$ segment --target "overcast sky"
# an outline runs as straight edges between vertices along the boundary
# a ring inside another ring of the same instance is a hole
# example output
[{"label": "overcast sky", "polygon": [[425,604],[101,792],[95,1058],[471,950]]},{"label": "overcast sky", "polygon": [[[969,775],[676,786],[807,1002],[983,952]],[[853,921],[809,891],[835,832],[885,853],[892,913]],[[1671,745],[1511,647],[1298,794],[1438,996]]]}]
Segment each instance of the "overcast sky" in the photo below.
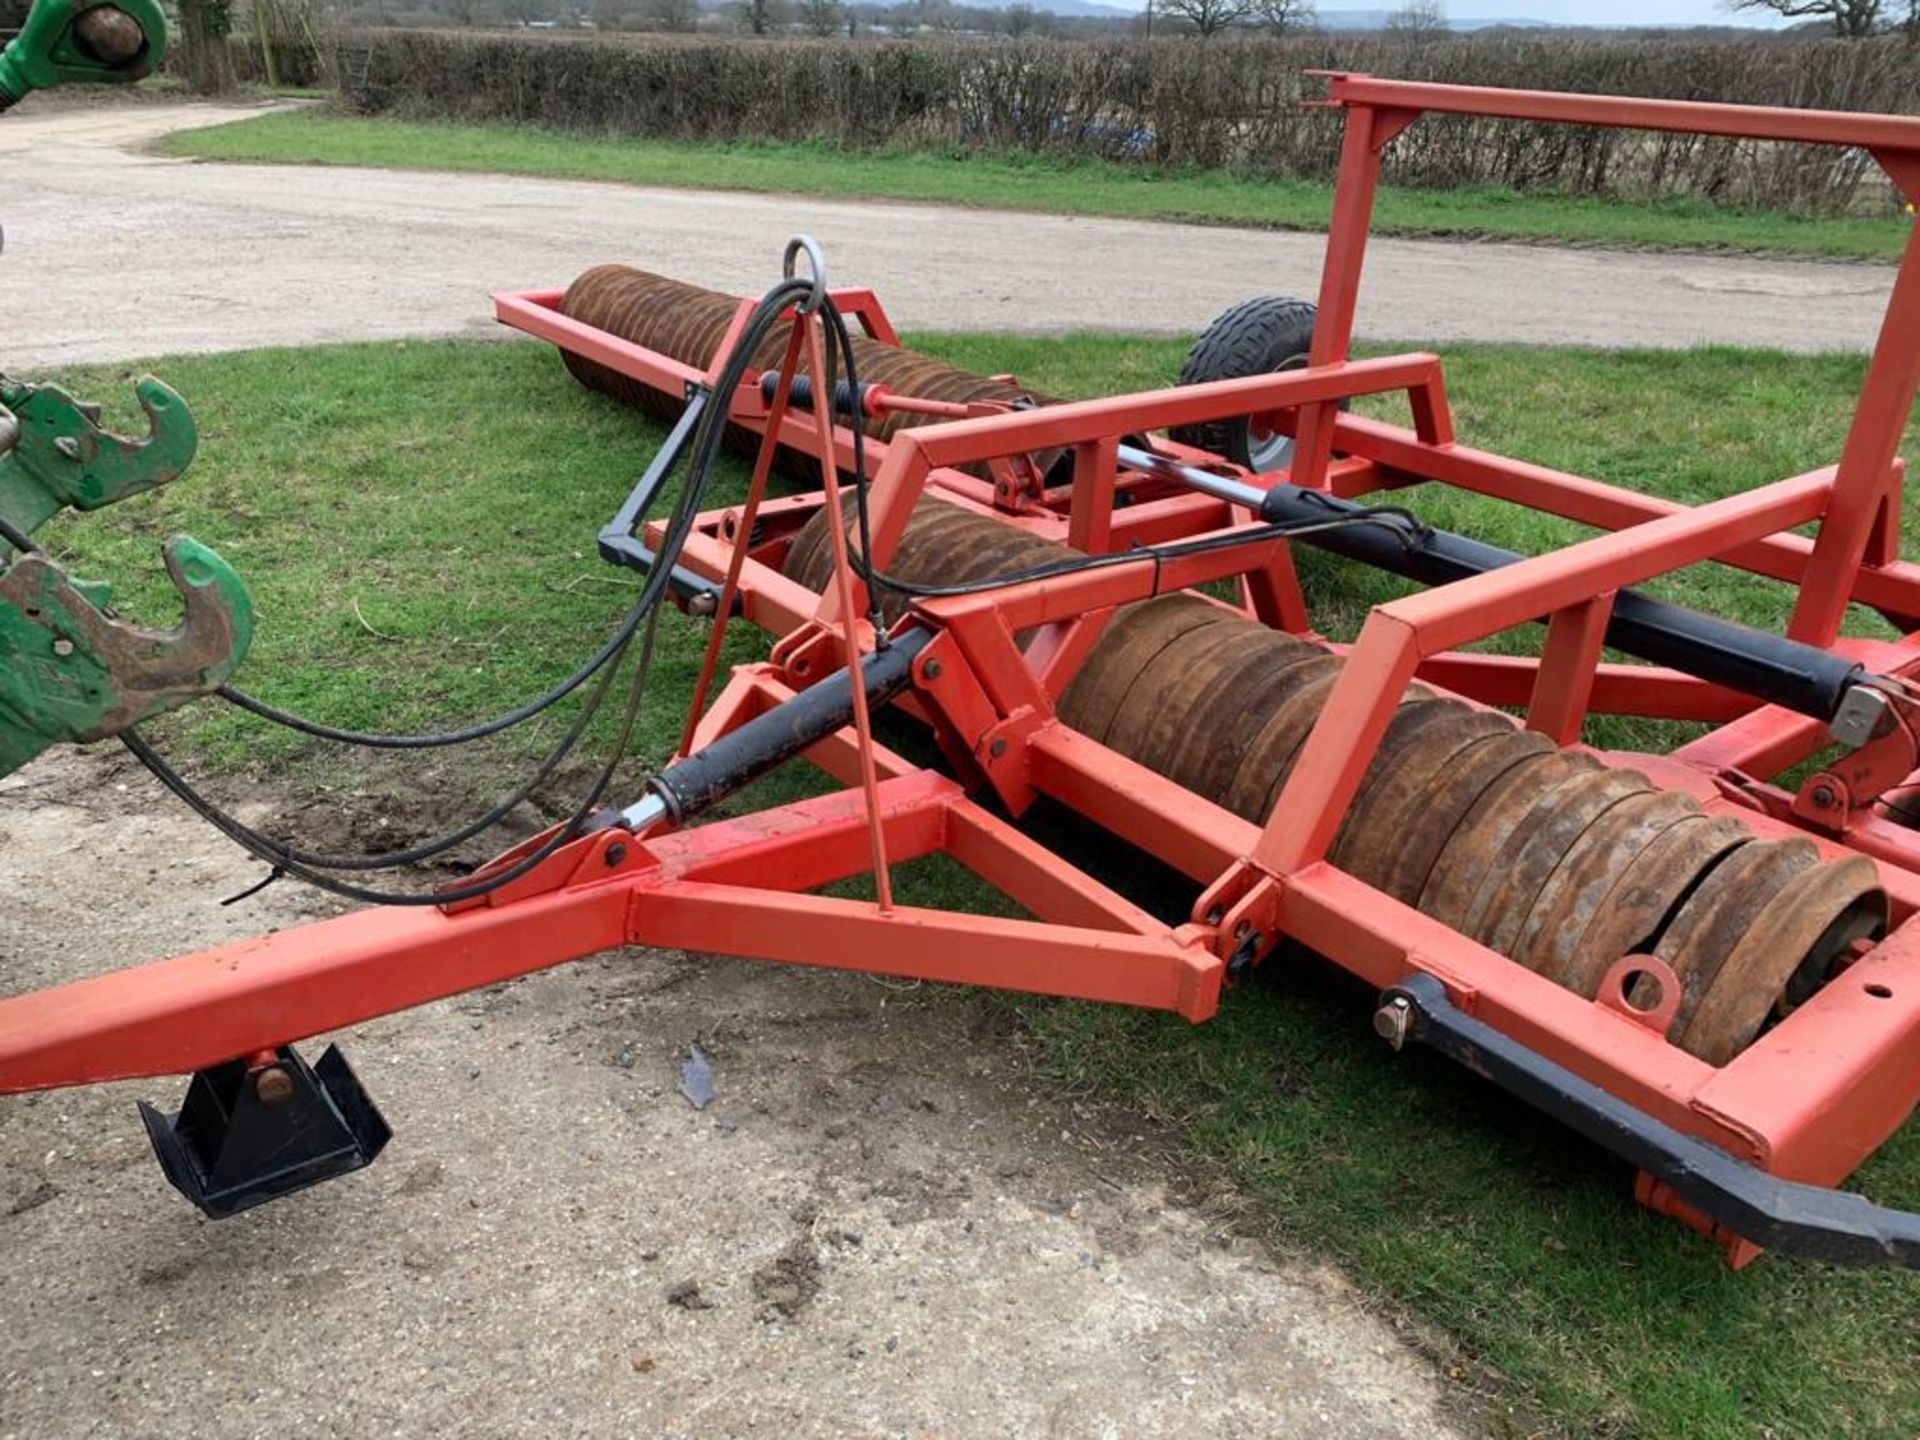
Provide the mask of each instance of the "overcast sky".
[{"label": "overcast sky", "polygon": [[[1779,24],[1777,17],[1728,12],[1717,0],[1444,0],[1449,14],[1478,18],[1526,18],[1574,23],[1609,24]],[[1320,0],[1318,8],[1324,12],[1352,9],[1394,8],[1395,0]]]}]

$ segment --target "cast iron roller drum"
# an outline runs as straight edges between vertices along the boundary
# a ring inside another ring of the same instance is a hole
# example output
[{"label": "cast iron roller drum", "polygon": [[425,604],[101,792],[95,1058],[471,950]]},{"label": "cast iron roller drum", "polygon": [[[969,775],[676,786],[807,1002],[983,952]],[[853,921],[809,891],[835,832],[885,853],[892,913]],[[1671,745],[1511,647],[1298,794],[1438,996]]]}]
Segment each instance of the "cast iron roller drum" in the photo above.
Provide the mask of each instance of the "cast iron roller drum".
[{"label": "cast iron roller drum", "polygon": [[[704,371],[711,364],[740,305],[733,297],[624,265],[601,265],[582,273],[567,291],[560,307],[565,315]],[[914,352],[882,344],[855,330],[850,339],[861,384],[880,385],[898,394],[951,403],[1012,405],[1037,399],[1008,381],[977,375]],[[562,361],[577,379],[659,419],[672,423],[682,411],[682,400],[563,349]],[[779,327],[760,346],[752,359],[755,372],[775,369],[781,362],[787,342],[787,329]],[[903,427],[930,422],[924,417],[896,413],[869,418],[867,432],[883,442]],[[758,449],[758,437],[741,427],[730,427],[729,442],[749,455]]]},{"label": "cast iron roller drum", "polygon": [[[1772,1018],[1816,989],[1855,941],[1884,934],[1889,910],[1871,862],[1857,856],[1827,862],[1808,840],[1762,840],[1737,819],[1707,815],[1692,797],[1660,789],[1640,773],[1557,748],[1503,714],[1411,685],[1352,803],[1329,858],[1360,879],[1590,999],[1622,956],[1649,953],[1667,964],[1682,989],[1668,1040],[1716,1066],[1734,1057]],[[1134,603],[1112,618],[1060,703],[1061,717],[1077,730],[1256,824],[1268,816],[1341,669],[1338,657],[1191,593]],[[1002,522],[927,497],[918,504],[888,572],[910,584],[954,583],[1035,567],[1068,552]],[[787,575],[818,591],[829,582],[831,563],[824,512],[797,534],[784,564]],[[1654,981],[1642,976],[1627,998],[1641,1009],[1655,1008]],[[897,618],[905,599],[887,593],[882,607]]]}]

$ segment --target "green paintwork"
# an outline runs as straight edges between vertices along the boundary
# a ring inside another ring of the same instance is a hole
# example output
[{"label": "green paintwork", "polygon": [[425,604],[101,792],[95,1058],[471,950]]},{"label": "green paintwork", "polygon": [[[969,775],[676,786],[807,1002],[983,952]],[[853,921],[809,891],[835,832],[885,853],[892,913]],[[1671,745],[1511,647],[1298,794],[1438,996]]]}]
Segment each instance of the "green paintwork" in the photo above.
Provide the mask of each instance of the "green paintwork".
[{"label": "green paintwork", "polygon": [[21,384],[0,376],[0,406],[12,412],[20,430],[17,444],[0,458],[0,513],[29,534],[66,506],[88,512],[172,482],[189,467],[197,449],[198,435],[188,407],[178,393],[151,376],[138,381],[134,391],[148,421],[149,435],[133,441],[103,430],[94,419],[95,408],[80,402],[58,386]]},{"label": "green paintwork", "polygon": [[[216,553],[188,537],[175,537],[162,552],[185,611],[181,625],[166,631],[139,628],[112,616],[108,584],[75,580],[43,554],[22,554],[0,539],[0,775],[9,774],[55,742],[104,739],[224,684],[246,653],[253,634],[252,607],[243,581]],[[150,433],[128,440],[100,428],[96,411],[57,386],[20,384],[0,375],[0,514],[23,539],[66,507],[88,512],[170,483],[186,471],[197,449],[197,431],[182,397],[150,376],[135,386]],[[165,55],[166,28],[156,0],[37,0],[20,33],[0,54],[0,112],[37,90],[63,84],[115,84],[136,81],[156,69]],[[120,59],[106,59],[89,45],[89,34],[104,50],[131,50]]]},{"label": "green paintwork", "polygon": [[[9,773],[55,742],[100,740],[224,684],[245,654],[254,632],[251,603],[242,580],[216,553],[189,538],[177,537],[162,552],[186,613],[180,626],[166,631],[143,629],[112,617],[107,584],[75,580],[43,555],[20,555],[0,541],[0,559],[12,561],[0,573],[0,776]],[[183,474],[196,452],[197,432],[182,397],[150,376],[135,387],[149,422],[149,436],[133,441],[102,430],[93,409],[58,387],[25,385],[0,378],[0,426],[10,422],[18,438],[0,452],[0,515],[28,535],[65,507],[90,511],[169,483]]]},{"label": "green paintwork", "polygon": [[141,29],[146,43],[132,59],[116,64],[93,55],[75,31],[74,23],[85,11],[99,7],[101,0],[38,0],[21,30],[0,55],[0,111],[33,91],[63,84],[122,84],[139,80],[157,69],[165,55],[166,33],[164,20],[156,0],[111,0],[112,6],[130,17]]}]

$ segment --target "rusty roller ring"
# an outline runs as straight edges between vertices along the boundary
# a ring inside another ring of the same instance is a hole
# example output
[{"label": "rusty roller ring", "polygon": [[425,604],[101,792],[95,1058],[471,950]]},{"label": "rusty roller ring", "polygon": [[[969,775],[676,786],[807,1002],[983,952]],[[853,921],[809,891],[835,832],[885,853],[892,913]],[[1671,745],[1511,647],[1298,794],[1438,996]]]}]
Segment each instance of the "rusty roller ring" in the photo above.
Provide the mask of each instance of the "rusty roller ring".
[{"label": "rusty roller ring", "polygon": [[[1693,799],[1581,753],[1561,752],[1500,714],[1412,685],[1388,727],[1334,842],[1333,861],[1385,892],[1587,997],[1622,955],[1652,953],[1671,965],[1684,991],[1669,1039],[1718,1065],[1749,1043],[1769,1019],[1819,980],[1854,940],[1883,932],[1887,904],[1870,863],[1857,857],[1823,864],[1808,841],[1761,841],[1738,819],[1707,815]],[[1065,722],[1235,814],[1262,822],[1297,761],[1342,668],[1338,658],[1308,642],[1275,632],[1200,595],[1181,593],[1123,607],[1109,622],[1060,704]],[[926,582],[1011,572],[1068,552],[994,520],[930,498],[917,507],[893,568],[906,579]],[[787,572],[818,587],[827,577],[822,515],[792,545]]]},{"label": "rusty roller ring", "polygon": [[[581,274],[563,296],[561,311],[570,318],[658,352],[703,372],[711,365],[740,304],[736,298],[625,265],[601,265]],[[897,394],[957,404],[1042,404],[1048,401],[1005,381],[968,372],[925,355],[884,344],[856,331],[849,338],[861,383],[882,385]],[[563,351],[565,367],[581,382],[662,420],[678,416],[681,400],[595,362]],[[866,419],[867,434],[884,442],[904,427],[937,422],[935,417],[895,413]],[[754,352],[753,364],[760,372],[779,366],[790,331],[778,325]],[[759,438],[743,427],[729,426],[727,439],[736,448],[757,448]],[[804,359],[799,373],[810,373]]]},{"label": "rusty roller ring", "polygon": [[1527,813],[1526,798],[1546,794],[1579,775],[1599,768],[1597,762],[1584,754],[1554,751],[1521,762],[1491,782],[1472,805],[1434,861],[1417,903],[1420,910],[1454,929],[1463,929],[1486,874],[1486,856],[1496,853]]},{"label": "rusty roller ring", "polygon": [[1582,995],[1595,996],[1607,971],[1624,955],[1650,952],[1672,917],[1705,875],[1732,850],[1751,841],[1751,833],[1739,821],[1725,817],[1711,817],[1695,812],[1664,830],[1622,869],[1617,869],[1612,885],[1583,930],[1566,944],[1558,981]]},{"label": "rusty roller ring", "polygon": [[[1336,849],[1336,859],[1358,876],[1399,899],[1408,900],[1418,891],[1398,870],[1411,838],[1439,835],[1429,852],[1435,856],[1457,823],[1467,796],[1461,793],[1453,804],[1432,802],[1434,785],[1459,771],[1480,778],[1481,789],[1490,778],[1465,761],[1469,755],[1497,742],[1508,741],[1508,748],[1530,749],[1504,715],[1437,700],[1443,711],[1437,722],[1421,731],[1414,748],[1375,783],[1356,795]],[[1549,743],[1535,736],[1534,743],[1544,748]]]},{"label": "rusty roller ring", "polygon": [[1552,742],[1536,732],[1510,729],[1475,739],[1434,770],[1425,788],[1408,801],[1409,813],[1417,817],[1417,823],[1395,827],[1397,834],[1384,859],[1380,888],[1403,902],[1417,906],[1436,863],[1480,797],[1517,768],[1555,751]]}]

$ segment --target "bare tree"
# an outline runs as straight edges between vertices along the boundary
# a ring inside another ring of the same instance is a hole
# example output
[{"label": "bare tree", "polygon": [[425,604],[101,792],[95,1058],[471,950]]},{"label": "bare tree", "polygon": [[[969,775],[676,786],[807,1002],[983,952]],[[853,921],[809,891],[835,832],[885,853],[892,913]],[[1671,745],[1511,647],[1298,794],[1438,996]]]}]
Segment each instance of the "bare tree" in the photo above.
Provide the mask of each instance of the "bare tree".
[{"label": "bare tree", "polygon": [[642,14],[648,27],[657,30],[687,32],[697,29],[699,17],[698,0],[644,0]]},{"label": "bare tree", "polygon": [[1390,36],[1403,41],[1417,44],[1444,37],[1450,30],[1442,0],[1407,0],[1402,6],[1387,17],[1384,28]]},{"label": "bare tree", "polygon": [[232,14],[229,0],[179,0],[179,51],[189,88],[201,93],[216,93],[230,88],[234,81],[231,59],[225,38],[232,32]]},{"label": "bare tree", "polygon": [[782,0],[741,0],[735,11],[741,28],[754,35],[765,35],[778,28],[783,27],[786,21],[786,10]]},{"label": "bare tree", "polygon": [[1254,13],[1259,23],[1274,34],[1290,34],[1315,29],[1316,15],[1313,0],[1255,0]]},{"label": "bare tree", "polygon": [[1034,5],[1022,2],[1010,5],[1004,12],[1003,23],[1007,34],[1012,37],[1019,38],[1031,33],[1035,27],[1036,13]]},{"label": "bare tree", "polygon": [[1183,23],[1203,38],[1208,38],[1242,23],[1253,13],[1254,0],[1160,0],[1159,9],[1162,15]]},{"label": "bare tree", "polygon": [[[1837,34],[1844,38],[1865,38],[1879,29],[1885,0],[1726,0],[1728,10],[1736,11],[1765,11],[1791,18],[1823,18],[1831,21]],[[1915,24],[1915,5],[1909,0],[1908,26]]]},{"label": "bare tree", "polygon": [[806,30],[813,35],[824,38],[837,34],[842,24],[843,16],[840,0],[801,0],[798,10],[799,19]]}]

